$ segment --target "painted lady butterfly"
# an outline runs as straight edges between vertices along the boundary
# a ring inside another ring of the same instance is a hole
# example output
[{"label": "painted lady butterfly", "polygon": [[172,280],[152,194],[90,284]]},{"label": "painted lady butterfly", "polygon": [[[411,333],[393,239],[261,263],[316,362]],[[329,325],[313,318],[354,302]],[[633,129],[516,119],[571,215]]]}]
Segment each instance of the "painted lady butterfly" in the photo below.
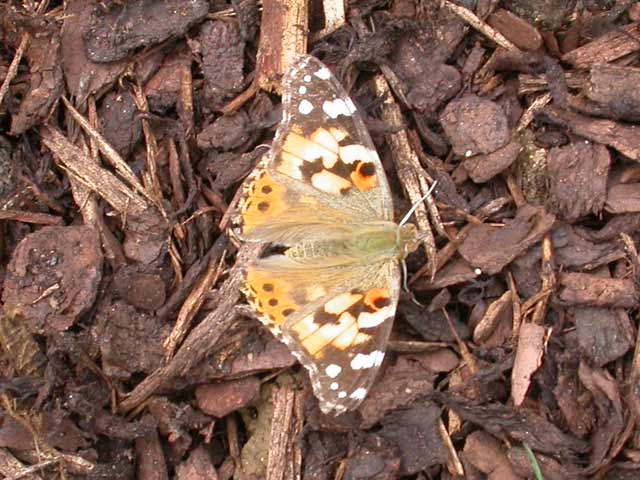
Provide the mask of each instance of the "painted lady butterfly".
[{"label": "painted lady butterfly", "polygon": [[410,224],[400,226],[394,222],[391,193],[380,160],[365,126],[352,101],[328,68],[312,56],[301,56],[283,80],[283,117],[271,149],[248,180],[240,203],[237,236],[246,241],[268,242],[289,247],[284,253],[264,257],[248,268],[243,290],[250,304],[273,334],[287,345],[309,372],[315,394],[323,412],[339,414],[357,407],[366,396],[382,363],[398,300],[401,280],[400,261],[418,245],[416,228]]}]

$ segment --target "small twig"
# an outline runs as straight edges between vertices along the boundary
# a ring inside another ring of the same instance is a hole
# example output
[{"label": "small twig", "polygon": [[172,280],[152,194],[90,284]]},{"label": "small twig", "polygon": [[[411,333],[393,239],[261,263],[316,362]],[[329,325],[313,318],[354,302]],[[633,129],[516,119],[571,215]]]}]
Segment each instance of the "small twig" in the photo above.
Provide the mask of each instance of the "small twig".
[{"label": "small twig", "polygon": [[24,33],[20,44],[18,48],[10,65],[5,78],[0,88],[0,104],[2,104],[5,96],[9,88],[11,82],[15,77],[17,73],[20,62],[25,52],[28,47],[31,37],[29,33]]},{"label": "small twig", "polygon": [[16,480],[26,477],[24,476],[32,475],[49,466],[54,465],[59,463],[59,459],[49,459],[39,462],[28,467],[24,467],[21,471],[9,476],[5,477],[5,480]]},{"label": "small twig", "polygon": [[512,334],[513,339],[517,338],[518,333],[520,329],[520,325],[522,320],[522,311],[520,298],[518,294],[517,288],[512,273],[509,271],[507,274],[507,283],[512,296],[513,323]]},{"label": "small twig", "polygon": [[61,225],[65,222],[62,217],[52,215],[44,213],[6,209],[8,210],[0,210],[0,220],[13,220],[19,222],[46,225]]},{"label": "small twig", "polygon": [[[22,58],[28,47],[30,42],[31,36],[30,32],[24,32],[20,44],[8,69],[4,80],[0,88],[0,105],[2,105],[7,91],[8,91],[11,81],[15,78]],[[43,13],[49,5],[49,0],[42,0],[36,8],[35,13],[37,15]]]},{"label": "small twig", "polygon": [[146,190],[152,192],[154,199],[154,203],[164,218],[167,219],[167,214],[164,208],[162,192],[158,175],[157,159],[158,153],[158,149],[156,137],[147,118],[144,117],[149,111],[147,100],[140,86],[136,83],[133,83],[134,100],[139,111],[142,113],[141,118],[146,147],[146,158],[147,172],[150,184],[146,185]]},{"label": "small twig", "polygon": [[546,315],[551,295],[555,289],[556,281],[554,269],[553,254],[553,246],[551,236],[548,232],[544,237],[541,244],[542,250],[542,265],[541,272],[542,282],[541,291],[546,291],[547,293],[536,306],[531,319],[532,323],[543,326]]},{"label": "small twig", "polygon": [[311,35],[310,41],[314,43],[329,35],[340,28],[346,23],[345,4],[345,0],[323,0],[322,3],[324,13],[325,25],[322,30],[315,32]]},{"label": "small twig", "polygon": [[155,203],[156,199],[153,198],[142,185],[127,163],[123,160],[119,154],[106,140],[73,106],[64,96],[61,96],[62,101],[71,115],[87,134],[96,144],[105,157],[122,177],[136,190],[152,202]]},{"label": "small twig", "polygon": [[[406,130],[402,129],[386,135],[391,149],[399,179],[412,205],[419,203],[415,211],[416,222],[420,230],[424,235],[424,246],[426,251],[431,279],[435,276],[436,268],[435,260],[436,256],[435,238],[431,229],[428,212],[424,205],[420,200],[429,190],[430,186],[426,179],[427,175],[420,165],[417,155],[411,147]],[[392,125],[400,125],[402,117],[399,107],[394,101],[385,78],[381,75],[377,75],[373,80],[376,95],[383,100],[381,117],[385,123]]]},{"label": "small twig", "polygon": [[528,126],[533,120],[537,114],[541,112],[546,105],[550,102],[552,98],[550,93],[548,92],[544,94],[537,97],[527,108],[521,116],[519,120],[516,128],[516,132],[520,132],[527,128]]},{"label": "small twig", "polygon": [[508,40],[499,32],[491,27],[479,18],[472,12],[466,8],[455,4],[447,0],[442,0],[442,5],[453,12],[475,29],[506,50],[514,52],[522,52],[517,47]]},{"label": "small twig", "polygon": [[172,331],[163,343],[166,361],[170,361],[178,344],[181,342],[191,325],[193,319],[206,299],[206,294],[218,280],[225,259],[226,251],[219,258],[211,257],[208,267],[204,275],[185,301],[178,314],[176,322]]}]

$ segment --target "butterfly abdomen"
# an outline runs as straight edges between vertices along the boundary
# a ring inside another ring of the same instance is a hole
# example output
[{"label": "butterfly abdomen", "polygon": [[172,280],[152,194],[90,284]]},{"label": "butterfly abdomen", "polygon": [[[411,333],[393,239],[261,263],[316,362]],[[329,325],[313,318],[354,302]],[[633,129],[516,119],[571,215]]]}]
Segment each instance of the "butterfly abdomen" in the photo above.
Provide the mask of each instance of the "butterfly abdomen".
[{"label": "butterfly abdomen", "polygon": [[391,222],[378,222],[376,223],[356,225],[349,228],[350,231],[341,238],[321,239],[302,242],[293,246],[285,252],[286,256],[294,260],[302,262],[306,259],[333,259],[333,263],[347,263],[355,261],[363,262],[372,262],[389,259],[399,258],[398,233],[398,226]]}]

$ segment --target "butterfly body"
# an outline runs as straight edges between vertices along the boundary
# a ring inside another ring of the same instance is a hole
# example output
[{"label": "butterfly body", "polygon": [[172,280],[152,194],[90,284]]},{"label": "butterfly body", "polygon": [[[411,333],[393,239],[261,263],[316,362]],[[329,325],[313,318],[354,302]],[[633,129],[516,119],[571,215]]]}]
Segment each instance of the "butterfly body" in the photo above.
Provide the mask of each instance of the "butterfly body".
[{"label": "butterfly body", "polygon": [[382,165],[363,122],[345,91],[322,63],[310,56],[302,56],[283,80],[283,118],[272,146],[247,182],[239,208],[237,236],[246,241],[267,242],[288,247],[285,252],[260,259],[248,267],[243,291],[262,322],[278,338],[286,344],[309,372],[314,391],[324,413],[339,413],[356,408],[365,397],[383,360],[399,296],[401,279],[400,261],[417,247],[417,232],[413,225],[399,225],[393,221],[393,208],[390,191]]},{"label": "butterfly body", "polygon": [[353,262],[372,263],[370,262],[400,260],[406,255],[406,251],[410,246],[410,240],[415,234],[411,224],[400,227],[396,223],[388,221],[382,221],[349,226],[345,230],[345,236],[329,239],[322,239],[307,241],[293,245],[285,252],[286,256],[303,262],[309,259],[316,259],[320,258],[337,263],[342,262],[348,263]]}]

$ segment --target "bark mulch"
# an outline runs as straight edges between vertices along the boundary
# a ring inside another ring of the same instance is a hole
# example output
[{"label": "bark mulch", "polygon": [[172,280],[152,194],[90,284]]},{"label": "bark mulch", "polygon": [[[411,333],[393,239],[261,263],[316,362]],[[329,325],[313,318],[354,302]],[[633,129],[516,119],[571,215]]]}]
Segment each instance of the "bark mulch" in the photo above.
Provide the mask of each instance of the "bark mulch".
[{"label": "bark mulch", "polygon": [[[388,479],[405,477],[443,479],[629,479],[640,478],[640,348],[637,318],[640,296],[640,3],[626,0],[391,1],[161,0],[0,2],[0,284],[0,475],[12,479]],[[229,232],[242,184],[272,140],[281,116],[280,77],[297,53],[315,54],[337,74],[363,116],[387,171],[399,219],[437,181],[435,192],[416,212],[417,225],[430,231],[424,246],[407,258],[409,293],[403,291],[382,371],[359,409],[336,417],[321,414],[304,368],[255,318],[240,292],[244,266],[259,253],[256,247],[239,244]]]}]

